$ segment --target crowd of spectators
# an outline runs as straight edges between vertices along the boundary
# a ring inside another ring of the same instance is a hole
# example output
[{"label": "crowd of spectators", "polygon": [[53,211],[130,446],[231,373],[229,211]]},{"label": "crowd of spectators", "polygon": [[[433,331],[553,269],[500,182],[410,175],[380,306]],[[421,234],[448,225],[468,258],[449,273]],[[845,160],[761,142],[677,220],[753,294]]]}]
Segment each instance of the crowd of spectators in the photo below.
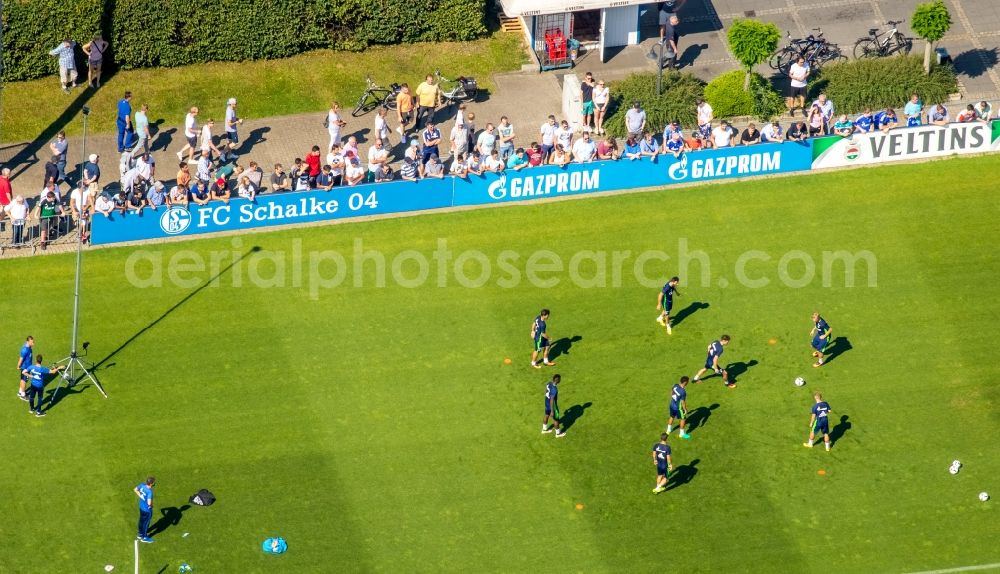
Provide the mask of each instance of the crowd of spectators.
[{"label": "crowd of spectators", "polygon": [[[604,131],[604,120],[610,98],[609,89],[589,73],[583,79],[581,93],[583,105],[580,131],[552,115],[526,138],[505,115],[477,130],[475,113],[458,104],[452,129],[445,135],[436,120],[443,98],[431,75],[413,91],[404,83],[397,97],[395,129],[390,128],[389,110],[379,108],[374,117],[373,141],[363,154],[356,135],[342,136],[343,121],[338,103],[332,103],[323,122],[331,138],[325,152],[317,144],[286,166],[277,162],[267,172],[254,161],[243,162],[238,155],[240,119],[235,98],[228,99],[221,132],[216,135],[216,122],[210,118],[198,126],[199,107],[191,107],[183,124],[183,145],[176,153],[178,170],[173,174],[159,174],[150,146],[148,107],[145,103],[133,114],[131,92],[125,92],[117,107],[118,179],[108,184],[102,177],[101,157],[91,153],[77,178],[66,173],[68,144],[62,131],[49,146],[52,156],[45,166],[43,187],[34,205],[12,192],[7,168],[0,173],[0,219],[9,219],[13,245],[25,241],[25,222],[32,214],[44,222],[76,222],[86,238],[90,214],[109,217],[175,206],[184,207],[241,199],[254,202],[260,194],[312,190],[383,182],[471,176],[602,160],[653,161],[660,155],[680,156],[701,150],[805,140],[811,137],[834,134],[842,137],[923,124],[942,125],[952,122],[988,122],[993,116],[989,102],[967,105],[952,118],[943,103],[925,107],[916,93],[904,106],[901,120],[893,109],[866,110],[858,116],[836,115],[834,104],[824,93],[807,106],[802,85],[809,72],[792,67],[788,103],[790,120],[775,119],[760,126],[751,121],[742,131],[725,119],[717,121],[710,103],[699,99],[695,108],[696,125],[686,127],[674,120],[661,129],[650,124],[640,101],[633,102],[624,115],[625,136],[622,142]],[[59,227],[42,223],[37,237],[43,249]],[[392,137],[398,137],[399,158],[394,157]],[[69,186],[68,202],[61,195],[61,186]]]}]

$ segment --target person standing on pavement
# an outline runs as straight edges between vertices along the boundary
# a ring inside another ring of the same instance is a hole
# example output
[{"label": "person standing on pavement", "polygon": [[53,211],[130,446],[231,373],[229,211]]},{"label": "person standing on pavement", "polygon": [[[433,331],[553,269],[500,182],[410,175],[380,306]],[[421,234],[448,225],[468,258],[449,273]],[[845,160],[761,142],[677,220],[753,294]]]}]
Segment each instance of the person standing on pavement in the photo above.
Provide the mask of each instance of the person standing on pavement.
[{"label": "person standing on pavement", "polygon": [[133,490],[139,499],[139,511],[138,530],[136,539],[145,543],[150,543],[154,542],[153,538],[149,537],[148,532],[152,516],[154,503],[154,494],[153,490],[156,480],[154,476],[149,476],[145,481],[136,486]]},{"label": "person standing on pavement", "polygon": [[506,163],[507,159],[515,152],[515,146],[514,142],[515,136],[514,127],[509,121],[508,116],[501,116],[500,123],[497,127],[498,137],[498,149],[501,160]]},{"label": "person standing on pavement", "polygon": [[224,135],[231,144],[239,144],[238,126],[243,124],[243,119],[239,118],[237,114],[237,102],[236,98],[229,98],[227,102],[227,108],[225,113],[224,128]]},{"label": "person standing on pavement", "polygon": [[664,50],[663,54],[664,60],[661,64],[664,67],[671,70],[676,68],[679,55],[679,47],[678,49],[679,35],[678,28],[679,20],[676,15],[671,15],[663,28]]},{"label": "person standing on pavement", "polygon": [[95,89],[99,88],[100,84],[104,54],[105,54],[108,48],[108,42],[103,39],[101,34],[96,34],[91,41],[82,46],[82,50],[88,57],[88,85]]},{"label": "person standing on pavement", "polygon": [[77,86],[76,81],[78,76],[75,61],[75,54],[74,49],[76,44],[71,38],[66,38],[58,46],[48,53],[59,58],[59,70],[61,85],[65,94],[70,93],[70,89]]},{"label": "person standing on pavement", "polygon": [[135,119],[134,124],[135,128],[135,132],[138,138],[133,149],[131,156],[133,158],[145,154],[149,152],[149,144],[151,135],[149,127],[148,108],[148,104],[142,104],[139,111],[135,114]]},{"label": "person standing on pavement", "polygon": [[65,170],[67,162],[67,153],[68,145],[64,131],[59,131],[55,140],[52,141],[49,146],[54,158],[57,158],[56,165],[58,171],[57,184],[61,183],[66,180],[66,174]]},{"label": "person standing on pavement", "polygon": [[580,90],[582,106],[582,124],[581,129],[588,131],[592,129],[591,124],[594,114],[593,90],[596,85],[593,76],[591,72],[586,72],[584,79],[581,83],[581,90]]},{"label": "person standing on pavement", "polygon": [[333,101],[328,112],[326,123],[330,138],[330,142],[328,146],[328,151],[333,149],[334,145],[341,145],[341,128],[346,125],[339,112],[340,108],[339,103]]},{"label": "person standing on pavement", "polygon": [[396,97],[396,108],[399,125],[396,130],[400,135],[402,141],[406,139],[406,132],[413,118],[414,100],[407,83],[403,83]]},{"label": "person standing on pavement", "polygon": [[117,133],[117,148],[119,154],[123,153],[128,140],[127,133],[133,130],[132,118],[131,117],[132,110],[131,105],[132,93],[129,91],[125,91],[123,97],[117,104],[117,117],[116,121]]},{"label": "person standing on pavement", "polygon": [[438,85],[434,81],[434,77],[429,74],[425,77],[425,81],[418,86],[415,93],[418,106],[416,120],[418,130],[422,125],[426,126],[428,121],[433,121],[436,108],[440,100],[440,90]]}]

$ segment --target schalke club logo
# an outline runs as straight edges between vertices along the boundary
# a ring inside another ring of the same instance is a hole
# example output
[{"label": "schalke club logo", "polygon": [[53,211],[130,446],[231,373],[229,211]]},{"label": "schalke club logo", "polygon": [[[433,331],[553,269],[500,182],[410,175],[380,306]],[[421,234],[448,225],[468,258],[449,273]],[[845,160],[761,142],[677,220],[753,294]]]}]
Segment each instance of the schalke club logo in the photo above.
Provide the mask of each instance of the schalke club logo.
[{"label": "schalke club logo", "polygon": [[192,217],[188,210],[181,207],[171,207],[162,214],[159,221],[161,229],[168,235],[173,235],[181,233],[187,229],[191,223]]}]

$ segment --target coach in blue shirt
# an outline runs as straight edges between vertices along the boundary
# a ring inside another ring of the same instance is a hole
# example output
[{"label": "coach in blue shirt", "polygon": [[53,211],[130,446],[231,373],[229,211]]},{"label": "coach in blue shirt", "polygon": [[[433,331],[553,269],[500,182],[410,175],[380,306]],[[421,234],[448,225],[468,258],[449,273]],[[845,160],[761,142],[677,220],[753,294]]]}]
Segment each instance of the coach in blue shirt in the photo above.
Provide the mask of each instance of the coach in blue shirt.
[{"label": "coach in blue shirt", "polygon": [[117,117],[116,121],[117,133],[117,147],[119,153],[123,153],[127,142],[127,138],[126,134],[134,130],[131,118],[132,109],[130,103],[132,96],[131,91],[126,91],[123,98],[117,103]]},{"label": "coach in blue shirt", "polygon": [[144,483],[141,483],[134,488],[135,493],[139,499],[139,515],[137,539],[142,542],[149,543],[155,542],[152,538],[148,536],[148,531],[152,517],[153,501],[153,487],[155,484],[155,477],[149,476]]}]

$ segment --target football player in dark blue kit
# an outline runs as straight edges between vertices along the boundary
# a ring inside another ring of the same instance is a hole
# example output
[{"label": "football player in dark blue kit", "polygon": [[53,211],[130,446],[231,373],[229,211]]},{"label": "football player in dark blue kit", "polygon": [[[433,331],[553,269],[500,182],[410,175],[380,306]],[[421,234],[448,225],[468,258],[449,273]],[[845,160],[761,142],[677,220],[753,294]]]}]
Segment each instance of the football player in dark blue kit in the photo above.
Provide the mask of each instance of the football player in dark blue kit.
[{"label": "football player in dark blue kit", "polygon": [[665,284],[658,296],[657,310],[661,312],[656,319],[659,324],[664,325],[668,334],[672,334],[672,330],[669,317],[673,302],[673,296],[681,296],[676,288],[679,282],[679,278],[674,276]]},{"label": "football player in dark blue kit", "polygon": [[721,375],[724,382],[728,388],[735,388],[736,384],[728,382],[728,374],[719,364],[719,359],[724,351],[724,347],[731,341],[729,335],[722,335],[719,340],[713,341],[708,347],[708,353],[704,367],[692,378],[695,383],[700,383],[700,376],[706,371],[711,370],[716,374]]},{"label": "football player in dark blue kit", "polygon": [[816,434],[823,434],[826,451],[829,452],[831,447],[829,432],[829,418],[828,416],[831,411],[830,405],[823,400],[821,393],[817,392],[814,395],[815,403],[812,407],[811,411],[810,426],[810,432],[808,442],[802,444],[806,447],[812,448]]},{"label": "football player in dark blue kit", "polygon": [[669,434],[663,432],[660,436],[660,441],[653,446],[652,450],[653,462],[657,469],[656,487],[652,491],[655,495],[664,491],[668,481],[669,473],[672,469],[671,449],[667,442]]},{"label": "football player in dark blue kit", "polygon": [[[545,399],[545,414],[543,418],[542,429],[542,434],[552,432],[553,428],[556,432],[556,437],[561,437],[565,436],[565,430],[561,428],[560,421],[560,415],[558,407],[558,385],[561,380],[561,376],[556,373],[546,386]],[[551,415],[554,423],[554,426],[549,426],[548,422]]]},{"label": "football player in dark blue kit", "polygon": [[531,366],[537,368],[541,368],[538,362],[538,355],[542,354],[542,360],[547,367],[556,364],[548,360],[549,348],[549,337],[547,331],[547,320],[550,314],[549,309],[542,309],[539,315],[534,319],[531,329],[531,335],[533,342],[533,350],[531,360]]},{"label": "football player in dark blue kit", "polygon": [[832,329],[828,323],[822,318],[818,312],[813,312],[812,317],[814,325],[811,331],[813,352],[812,356],[817,358],[817,362],[813,363],[813,367],[821,367],[824,363],[824,355],[829,345],[831,338]]},{"label": "football player in dark blue kit", "polygon": [[683,439],[690,439],[690,435],[685,431],[687,410],[686,401],[686,387],[689,381],[688,376],[682,376],[678,384],[674,385],[671,392],[671,398],[669,408],[669,417],[666,432],[669,435],[672,430],[672,426],[675,419],[679,419],[680,437]]}]

